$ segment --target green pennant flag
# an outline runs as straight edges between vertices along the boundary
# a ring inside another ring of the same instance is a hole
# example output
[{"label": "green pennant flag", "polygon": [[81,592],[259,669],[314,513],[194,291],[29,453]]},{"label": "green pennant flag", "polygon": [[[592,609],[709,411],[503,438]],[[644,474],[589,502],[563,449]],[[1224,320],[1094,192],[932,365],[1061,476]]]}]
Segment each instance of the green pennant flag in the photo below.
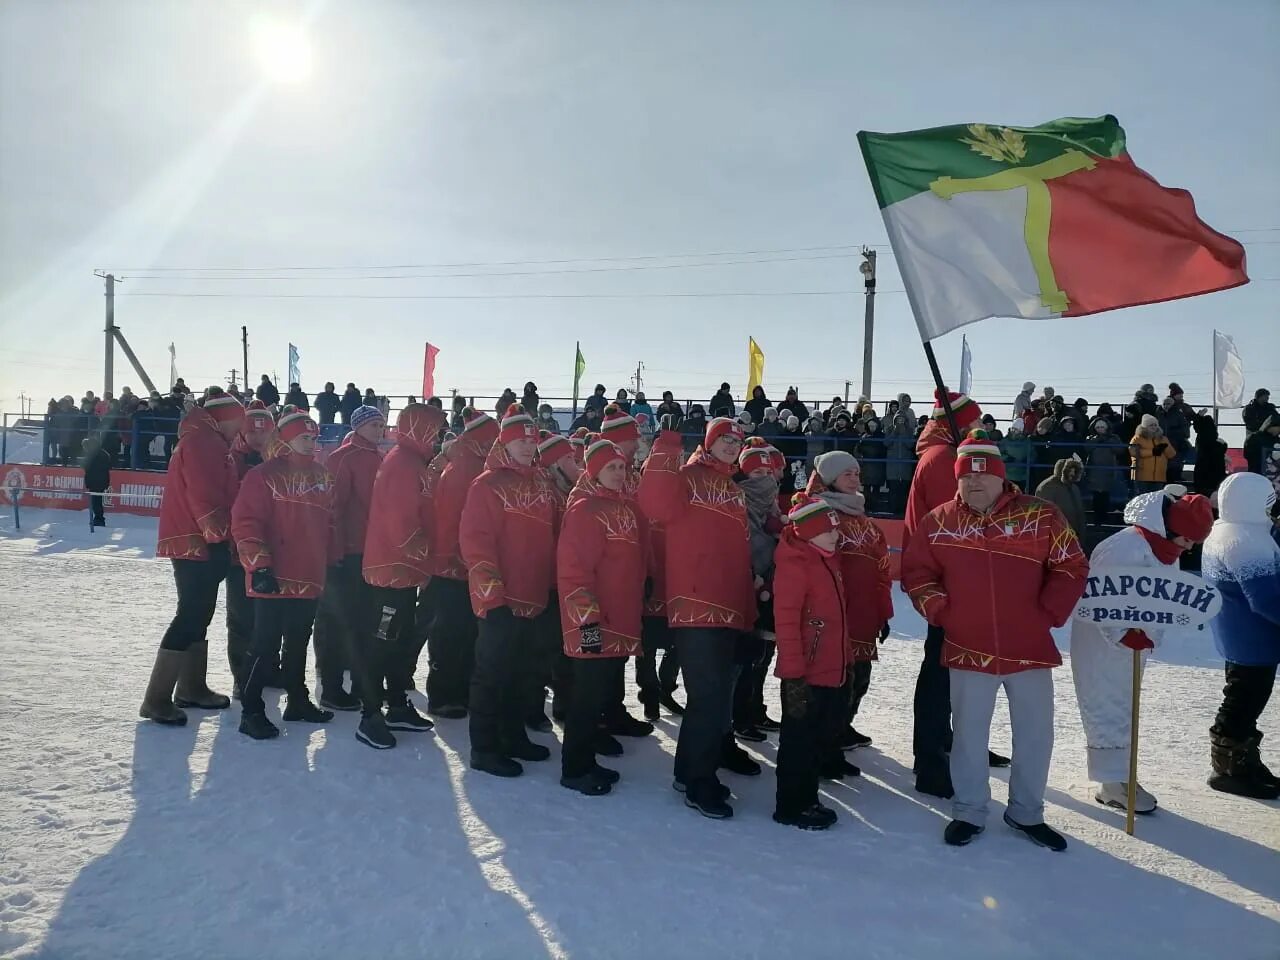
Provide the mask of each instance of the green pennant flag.
[{"label": "green pennant flag", "polygon": [[580,381],[582,375],[586,368],[586,362],[581,352],[580,342],[576,344],[576,351],[572,400],[573,400],[573,412],[576,418],[579,399]]}]

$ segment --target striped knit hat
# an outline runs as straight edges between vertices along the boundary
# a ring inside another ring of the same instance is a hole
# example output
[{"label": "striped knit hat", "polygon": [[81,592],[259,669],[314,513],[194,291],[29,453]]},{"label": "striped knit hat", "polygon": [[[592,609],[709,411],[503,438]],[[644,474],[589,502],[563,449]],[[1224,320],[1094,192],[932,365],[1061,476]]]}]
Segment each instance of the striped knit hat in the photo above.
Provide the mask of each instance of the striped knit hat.
[{"label": "striped knit hat", "polygon": [[507,409],[501,421],[501,429],[499,435],[499,441],[504,445],[525,439],[532,439],[536,441],[538,437],[538,430],[533,419],[519,403],[513,403]]},{"label": "striped knit hat", "polygon": [[762,437],[752,437],[747,442],[739,456],[739,467],[742,472],[749,474],[754,470],[763,467],[775,471],[777,467],[775,457],[779,452],[769,445]]},{"label": "striped knit hat", "polygon": [[218,424],[238,422],[245,416],[245,409],[239,400],[233,396],[224,395],[208,399],[204,404],[204,408]]},{"label": "striped knit hat", "polygon": [[725,417],[717,417],[707,423],[705,434],[704,445],[708,450],[719,439],[724,436],[735,436],[741,441],[745,440],[745,433],[741,424],[736,420]]},{"label": "striped knit hat", "polygon": [[283,443],[288,444],[294,439],[305,434],[317,435],[319,431],[316,423],[307,413],[296,408],[291,408],[283,414],[278,423],[279,438]]},{"label": "striped knit hat", "polygon": [[350,425],[353,431],[357,429],[362,425],[375,419],[385,421],[385,418],[379,408],[368,405],[362,405],[354,410],[350,416]]},{"label": "striped knit hat", "polygon": [[588,438],[588,442],[585,452],[585,470],[588,476],[593,480],[597,478],[604,467],[615,459],[625,463],[625,458],[622,452],[612,441],[603,438],[597,434],[593,434]]},{"label": "striped knit hat", "polygon": [[253,399],[245,409],[245,422],[241,431],[247,433],[256,432],[269,432],[275,428],[275,423],[270,411],[266,407],[261,400]]},{"label": "striped knit hat", "polygon": [[579,465],[583,464],[587,442],[590,432],[587,427],[579,427],[570,434],[569,441],[573,451],[573,454]]},{"label": "striped knit hat", "polygon": [[[982,412],[978,404],[965,394],[948,392],[946,396],[950,403],[957,427],[962,433],[981,420]],[[942,404],[942,391],[935,391],[935,405],[931,413],[931,419],[946,422],[946,411]]]},{"label": "striped knit hat", "polygon": [[498,436],[499,430],[497,422],[487,414],[468,405],[463,411],[464,426],[462,436],[472,440],[482,447],[491,446],[493,442]]},{"label": "striped knit hat", "polygon": [[797,535],[804,540],[811,540],[825,533],[839,528],[840,520],[835,510],[824,500],[811,497],[804,493],[797,493],[793,499],[791,511],[787,515],[787,522],[792,524]]},{"label": "striped knit hat", "polygon": [[616,404],[610,404],[604,408],[603,420],[600,430],[602,437],[616,443],[639,440],[639,431],[636,420]]},{"label": "striped knit hat", "polygon": [[574,456],[574,449],[569,440],[562,435],[543,430],[539,434],[538,454],[541,464],[545,467],[550,467],[563,458]]},{"label": "striped knit hat", "polygon": [[967,474],[992,474],[1004,479],[1006,475],[1005,465],[998,445],[988,437],[987,431],[976,429],[971,431],[958,447],[954,473],[957,479]]}]

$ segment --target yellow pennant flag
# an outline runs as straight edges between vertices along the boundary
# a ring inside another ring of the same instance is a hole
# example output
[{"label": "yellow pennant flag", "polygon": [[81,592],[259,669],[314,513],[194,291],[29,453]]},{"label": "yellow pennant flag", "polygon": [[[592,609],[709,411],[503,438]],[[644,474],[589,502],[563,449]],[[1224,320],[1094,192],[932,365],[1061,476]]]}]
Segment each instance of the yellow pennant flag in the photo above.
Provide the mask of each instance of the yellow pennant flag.
[{"label": "yellow pennant flag", "polygon": [[755,387],[761,385],[764,373],[765,355],[754,339],[749,336],[748,381],[746,395],[750,397]]}]

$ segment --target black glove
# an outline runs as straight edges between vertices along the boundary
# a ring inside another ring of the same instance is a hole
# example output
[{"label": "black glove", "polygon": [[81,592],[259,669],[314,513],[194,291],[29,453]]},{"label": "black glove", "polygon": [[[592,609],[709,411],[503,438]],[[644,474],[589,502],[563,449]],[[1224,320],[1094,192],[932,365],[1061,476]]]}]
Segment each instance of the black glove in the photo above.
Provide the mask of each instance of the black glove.
[{"label": "black glove", "polygon": [[593,623],[582,626],[580,632],[580,645],[582,652],[597,654],[602,651],[602,639],[599,623]]},{"label": "black glove", "polygon": [[781,684],[781,699],[784,716],[799,719],[803,718],[807,712],[809,689],[807,682],[802,678],[795,679],[782,679]]},{"label": "black glove", "polygon": [[1156,443],[1153,447],[1153,453],[1158,456],[1163,454],[1168,447],[1167,443],[1162,442],[1160,443]]},{"label": "black glove", "polygon": [[883,644],[887,638],[890,632],[890,626],[887,620],[879,632],[878,639],[879,644]]},{"label": "black glove", "polygon": [[488,611],[485,616],[486,621],[495,624],[503,624],[514,620],[514,615],[511,609],[504,604]]},{"label": "black glove", "polygon": [[253,571],[251,575],[251,587],[254,594],[264,595],[280,594],[279,584],[271,568],[267,567]]}]

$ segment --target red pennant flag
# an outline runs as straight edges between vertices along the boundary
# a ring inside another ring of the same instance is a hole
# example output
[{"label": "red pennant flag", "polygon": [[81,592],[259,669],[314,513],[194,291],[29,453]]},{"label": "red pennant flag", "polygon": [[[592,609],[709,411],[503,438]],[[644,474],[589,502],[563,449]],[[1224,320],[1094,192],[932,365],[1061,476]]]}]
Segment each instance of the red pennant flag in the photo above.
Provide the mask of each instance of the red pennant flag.
[{"label": "red pennant flag", "polygon": [[428,342],[425,347],[424,367],[421,400],[425,402],[435,393],[434,382],[436,359],[440,349]]}]

